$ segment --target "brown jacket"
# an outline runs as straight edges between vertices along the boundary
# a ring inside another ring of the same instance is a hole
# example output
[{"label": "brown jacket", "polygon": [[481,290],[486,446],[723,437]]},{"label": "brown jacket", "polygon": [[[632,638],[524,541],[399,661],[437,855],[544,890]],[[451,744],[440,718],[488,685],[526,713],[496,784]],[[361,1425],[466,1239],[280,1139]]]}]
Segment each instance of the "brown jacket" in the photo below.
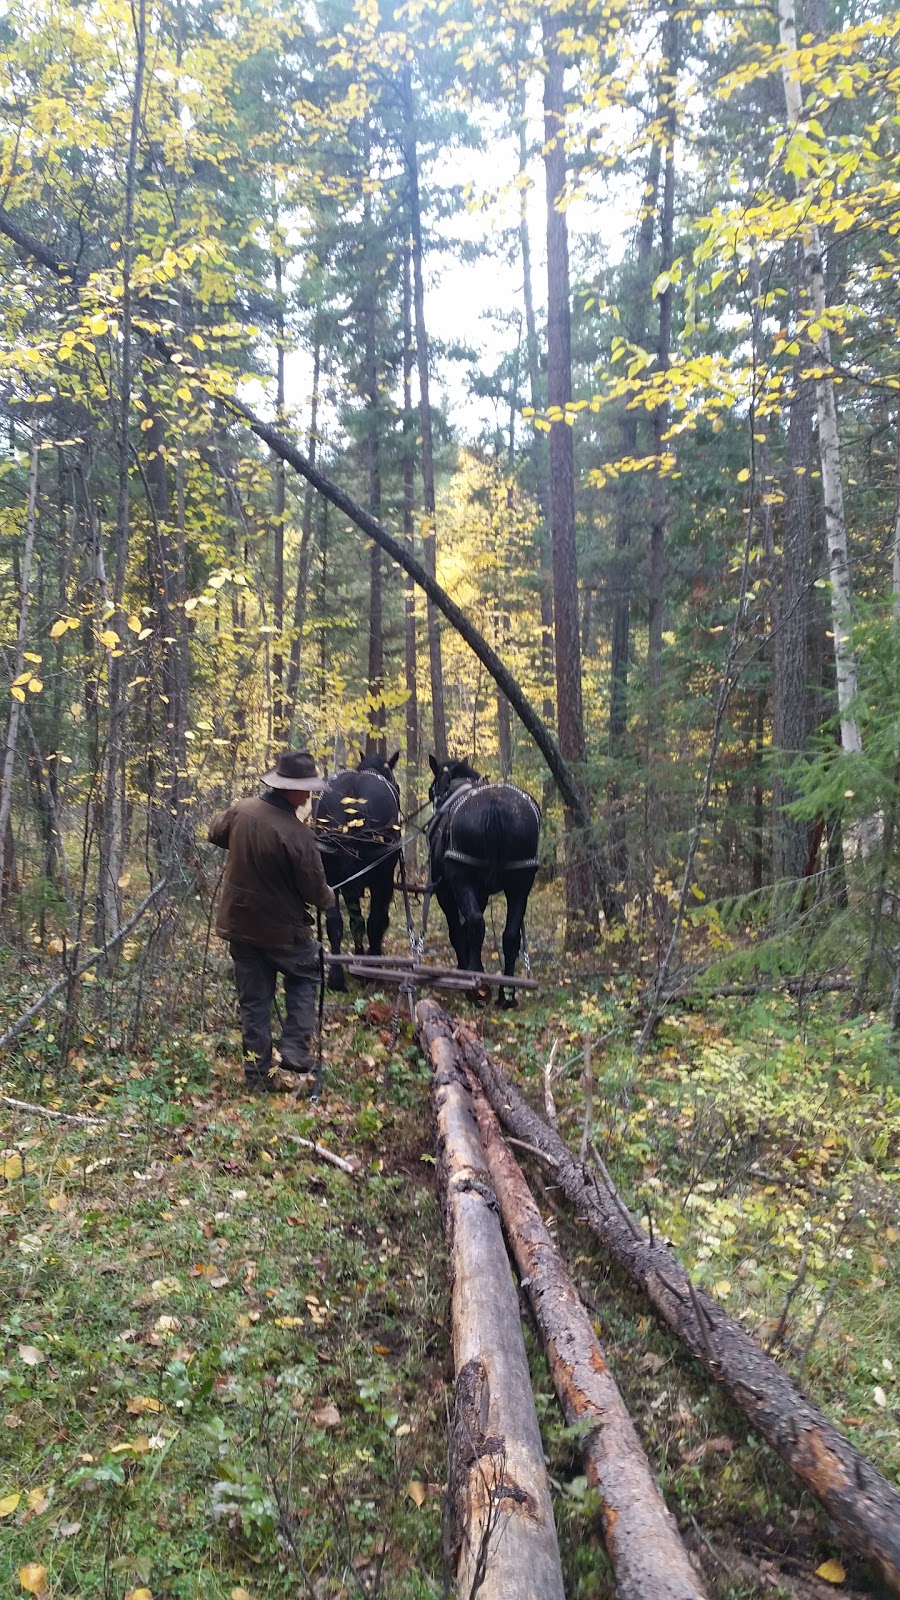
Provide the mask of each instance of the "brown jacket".
[{"label": "brown jacket", "polygon": [[288,800],[255,798],[236,801],[212,820],[208,836],[212,843],[229,851],[215,929],[221,938],[269,948],[286,948],[310,942],[312,921],[307,904],[326,910],[334,904],[334,895],[326,881],[321,859],[312,831],[298,819]]}]

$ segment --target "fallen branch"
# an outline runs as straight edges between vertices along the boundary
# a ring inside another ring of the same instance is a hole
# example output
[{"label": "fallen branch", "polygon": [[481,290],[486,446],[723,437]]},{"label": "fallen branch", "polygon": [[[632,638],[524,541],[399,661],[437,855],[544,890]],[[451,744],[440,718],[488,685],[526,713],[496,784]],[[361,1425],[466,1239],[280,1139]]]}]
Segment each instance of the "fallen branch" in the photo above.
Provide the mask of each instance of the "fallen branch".
[{"label": "fallen branch", "polygon": [[288,1140],[314,1153],[327,1163],[352,1176],[359,1170],[359,1164],[333,1153],[319,1143],[298,1135],[288,1134]]},{"label": "fallen branch", "polygon": [[71,972],[59,979],[0,1036],[0,1049],[4,1048],[26,1030],[31,1020],[43,1010],[58,993],[94,966],[130,934],[149,908],[167,886],[170,879],[166,877],[159,881],[141,903],[130,919],[120,928],[116,934],[95,950]]},{"label": "fallen branch", "polygon": [[433,1068],[439,1180],[452,1262],[452,1338],[456,1379],[451,1427],[448,1502],[452,1550],[447,1577],[457,1594],[482,1600],[563,1600],[563,1582],[542,1444],[536,1416],[514,1282],[503,1241],[496,1200],[474,1117],[460,1049],[451,1039],[444,1012],[432,1001],[421,1001],[416,1010],[419,1037]]},{"label": "fallen branch", "polygon": [[560,1138],[532,1111],[475,1037],[459,1023],[456,1032],[463,1042],[466,1061],[505,1127],[556,1160],[556,1179],[579,1218],[583,1218],[610,1254],[649,1298],[666,1324],[681,1338],[801,1481],[815,1495],[855,1549],[874,1563],[887,1587],[900,1595],[900,1494],[802,1393],[773,1358],[765,1354],[720,1304],[694,1286],[672,1250],[649,1241],[623,1203],[592,1182]]},{"label": "fallen branch", "polygon": [[705,1600],[706,1591],[683,1546],[674,1520],[666,1507],[632,1421],[576,1289],[547,1230],[518,1165],[501,1137],[498,1121],[473,1077],[474,1109],[507,1236],[547,1351],[553,1383],[568,1426],[589,1425],[579,1441],[587,1480],[599,1492],[605,1541],[615,1573],[618,1600]]},{"label": "fallen branch", "polygon": [[106,1119],[79,1114],[64,1112],[21,1100],[5,1095],[0,1095],[0,1103],[14,1109],[49,1118],[68,1120],[80,1124],[95,1126],[104,1126]]}]

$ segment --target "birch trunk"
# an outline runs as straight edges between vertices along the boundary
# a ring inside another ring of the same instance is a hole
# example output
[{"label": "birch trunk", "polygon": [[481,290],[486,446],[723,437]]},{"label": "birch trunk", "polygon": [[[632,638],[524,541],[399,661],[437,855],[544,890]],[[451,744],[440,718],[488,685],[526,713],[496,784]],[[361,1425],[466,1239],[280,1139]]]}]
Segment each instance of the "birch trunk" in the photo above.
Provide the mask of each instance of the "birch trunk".
[{"label": "birch trunk", "polygon": [[[862,741],[853,706],[858,690],[857,662],[849,638],[852,615],[852,594],[841,471],[838,427],[829,332],[823,321],[827,309],[821,239],[815,222],[805,223],[801,235],[807,293],[818,335],[814,342],[819,362],[815,383],[821,467],[832,600],[832,622],[842,749],[849,754],[861,754]],[[795,129],[803,122],[803,99],[801,81],[787,58],[782,69],[788,124]],[[780,42],[785,52],[797,52],[795,0],[778,0]],[[870,829],[861,831],[859,842],[863,854],[871,847]],[[803,193],[803,181],[795,179],[799,196]]]},{"label": "birch trunk", "polygon": [[518,1299],[502,1236],[496,1201],[478,1133],[459,1051],[450,1037],[445,1015],[433,1001],[421,1001],[416,1009],[419,1033],[433,1067],[439,1179],[452,1261],[452,1337],[456,1380],[451,1428],[449,1502],[452,1532],[448,1553],[459,1600],[563,1600],[564,1591],[549,1489],[519,1315]]}]

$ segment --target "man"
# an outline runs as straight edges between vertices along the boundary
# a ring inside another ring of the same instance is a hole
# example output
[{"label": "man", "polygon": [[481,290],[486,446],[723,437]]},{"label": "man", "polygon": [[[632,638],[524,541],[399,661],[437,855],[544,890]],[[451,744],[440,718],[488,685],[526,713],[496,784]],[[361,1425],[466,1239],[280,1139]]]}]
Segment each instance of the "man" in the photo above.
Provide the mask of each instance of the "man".
[{"label": "man", "polygon": [[212,820],[208,836],[212,843],[229,851],[215,931],[230,944],[241,1015],[244,1069],[247,1084],[253,1092],[279,1092],[272,1061],[272,1007],[279,972],[283,976],[285,1016],[279,1047],[282,1073],[294,1076],[314,1070],[309,1047],[315,1025],[319,959],[308,904],[327,911],[336,900],[326,881],[314,834],[297,816],[297,809],[325,785],[310,754],[285,750],[262,780],[268,791],[263,797],[239,800]]}]

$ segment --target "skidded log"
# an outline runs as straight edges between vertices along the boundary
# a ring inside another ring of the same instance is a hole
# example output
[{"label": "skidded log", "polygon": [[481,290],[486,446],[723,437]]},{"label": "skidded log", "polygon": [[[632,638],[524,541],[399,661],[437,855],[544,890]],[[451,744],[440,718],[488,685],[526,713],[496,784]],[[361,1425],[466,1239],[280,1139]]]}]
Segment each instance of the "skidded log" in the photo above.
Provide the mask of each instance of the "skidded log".
[{"label": "skidded log", "polygon": [[416,1009],[419,1036],[433,1069],[439,1179],[452,1263],[452,1333],[456,1381],[451,1425],[449,1503],[453,1581],[462,1600],[564,1600],[562,1574],[548,1483],[521,1328],[517,1295],[502,1235],[497,1203],[481,1145],[461,1056],[442,1020],[445,1015],[433,1001],[422,1001]]},{"label": "skidded log", "polygon": [[573,1282],[545,1226],[518,1164],[503,1140],[499,1124],[476,1080],[470,1076],[475,1114],[506,1233],[546,1349],[555,1388],[567,1425],[589,1424],[579,1443],[588,1481],[600,1494],[605,1543],[615,1572],[618,1600],[706,1600],[706,1591],[682,1543],[675,1521],[666,1507],[634,1425]]},{"label": "skidded log", "polygon": [[630,1278],[644,1291],[665,1323],[681,1338],[803,1484],[817,1498],[851,1545],[874,1565],[887,1588],[900,1595],[900,1495],[721,1306],[695,1286],[671,1249],[650,1241],[620,1197],[574,1157],[563,1142],[526,1103],[465,1024],[446,1022],[463,1045],[465,1060],[504,1126],[553,1161],[556,1179],[571,1205]]}]

